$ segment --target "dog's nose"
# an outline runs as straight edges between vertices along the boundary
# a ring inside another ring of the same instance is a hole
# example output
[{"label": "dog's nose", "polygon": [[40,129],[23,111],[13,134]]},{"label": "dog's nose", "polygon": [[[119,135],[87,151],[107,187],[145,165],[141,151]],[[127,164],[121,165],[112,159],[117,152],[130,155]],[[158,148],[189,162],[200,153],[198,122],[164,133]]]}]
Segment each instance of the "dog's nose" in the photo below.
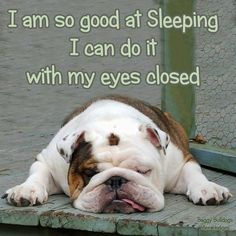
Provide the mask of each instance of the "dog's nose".
[{"label": "dog's nose", "polygon": [[112,177],[105,182],[106,185],[110,186],[112,190],[118,190],[122,185],[123,184],[127,182],[128,182],[125,178],[118,176],[114,176]]}]

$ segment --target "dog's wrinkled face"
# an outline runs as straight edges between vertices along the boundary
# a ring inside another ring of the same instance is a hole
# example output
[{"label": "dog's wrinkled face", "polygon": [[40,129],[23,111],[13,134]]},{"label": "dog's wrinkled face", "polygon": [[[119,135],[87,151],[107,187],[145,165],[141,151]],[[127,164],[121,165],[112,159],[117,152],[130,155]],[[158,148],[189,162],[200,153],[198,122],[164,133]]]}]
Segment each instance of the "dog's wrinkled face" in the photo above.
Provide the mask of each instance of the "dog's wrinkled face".
[{"label": "dog's wrinkled face", "polygon": [[164,206],[163,188],[164,178],[162,164],[169,141],[169,136],[164,132],[149,125],[141,125],[132,121],[128,120],[109,124],[96,123],[66,136],[63,139],[57,146],[60,153],[70,164],[68,175],[68,180],[70,192],[74,207],[84,211],[95,212],[120,212],[125,213],[150,211],[156,211],[161,210]]}]

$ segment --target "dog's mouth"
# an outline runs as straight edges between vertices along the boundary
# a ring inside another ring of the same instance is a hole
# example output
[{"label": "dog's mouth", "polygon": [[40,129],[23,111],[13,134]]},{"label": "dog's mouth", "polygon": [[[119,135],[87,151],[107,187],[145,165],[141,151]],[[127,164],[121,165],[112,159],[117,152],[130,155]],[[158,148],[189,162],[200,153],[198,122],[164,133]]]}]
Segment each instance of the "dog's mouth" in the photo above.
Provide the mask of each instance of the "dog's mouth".
[{"label": "dog's mouth", "polygon": [[129,199],[123,199],[119,200],[117,199],[112,201],[107,205],[103,211],[105,213],[127,213],[142,212],[146,211],[146,208],[143,206]]},{"label": "dog's mouth", "polygon": [[147,209],[145,207],[129,199],[122,199],[121,201],[125,202],[126,203],[132,207],[134,209],[140,212],[143,212]]}]

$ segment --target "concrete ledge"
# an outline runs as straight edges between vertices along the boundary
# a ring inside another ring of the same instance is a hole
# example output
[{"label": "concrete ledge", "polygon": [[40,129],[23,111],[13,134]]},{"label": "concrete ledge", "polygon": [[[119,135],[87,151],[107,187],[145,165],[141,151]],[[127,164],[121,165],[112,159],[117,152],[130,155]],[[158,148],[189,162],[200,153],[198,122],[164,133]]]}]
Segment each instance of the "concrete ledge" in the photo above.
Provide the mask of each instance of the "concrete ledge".
[{"label": "concrete ledge", "polygon": [[236,150],[232,150],[220,148],[204,144],[194,144],[193,142],[190,146],[190,150],[193,155],[194,155],[201,165],[202,165],[230,172],[236,174]]}]

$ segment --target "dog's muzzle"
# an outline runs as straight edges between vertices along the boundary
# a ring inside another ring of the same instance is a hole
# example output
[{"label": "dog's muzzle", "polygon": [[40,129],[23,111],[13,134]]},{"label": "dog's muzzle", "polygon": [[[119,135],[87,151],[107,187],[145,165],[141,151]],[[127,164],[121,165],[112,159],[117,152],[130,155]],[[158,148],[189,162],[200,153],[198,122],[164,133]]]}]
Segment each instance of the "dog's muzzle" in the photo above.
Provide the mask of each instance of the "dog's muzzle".
[{"label": "dog's muzzle", "polygon": [[109,191],[114,193],[114,195],[113,199],[103,210],[104,213],[125,213],[142,212],[146,210],[146,208],[142,206],[130,199],[132,196],[129,197],[123,190],[123,186],[130,181],[120,176],[113,176],[104,183],[108,187]]}]

